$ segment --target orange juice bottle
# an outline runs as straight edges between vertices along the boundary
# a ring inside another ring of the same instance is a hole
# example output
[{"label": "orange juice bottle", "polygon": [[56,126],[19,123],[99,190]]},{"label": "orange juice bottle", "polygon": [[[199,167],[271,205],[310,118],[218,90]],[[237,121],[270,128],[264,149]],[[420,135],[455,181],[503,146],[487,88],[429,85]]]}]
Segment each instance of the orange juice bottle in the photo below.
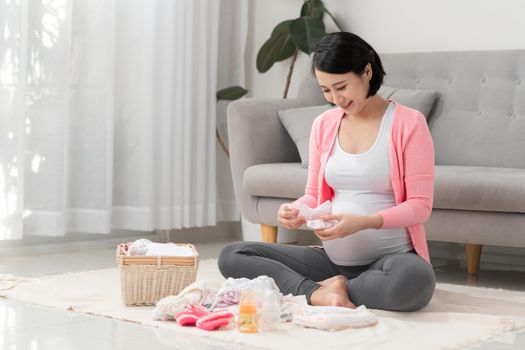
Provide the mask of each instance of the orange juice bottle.
[{"label": "orange juice bottle", "polygon": [[250,333],[257,332],[257,300],[255,291],[249,290],[244,290],[241,295],[239,306],[238,331],[246,333]]}]

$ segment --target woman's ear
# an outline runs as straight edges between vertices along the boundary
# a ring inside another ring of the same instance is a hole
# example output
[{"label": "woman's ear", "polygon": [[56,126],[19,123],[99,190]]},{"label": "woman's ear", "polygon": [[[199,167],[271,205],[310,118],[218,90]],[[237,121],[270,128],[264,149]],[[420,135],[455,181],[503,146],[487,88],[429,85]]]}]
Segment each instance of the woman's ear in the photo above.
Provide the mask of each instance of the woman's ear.
[{"label": "woman's ear", "polygon": [[368,63],[365,67],[363,74],[364,74],[368,81],[370,81],[372,77],[373,71],[370,63]]}]

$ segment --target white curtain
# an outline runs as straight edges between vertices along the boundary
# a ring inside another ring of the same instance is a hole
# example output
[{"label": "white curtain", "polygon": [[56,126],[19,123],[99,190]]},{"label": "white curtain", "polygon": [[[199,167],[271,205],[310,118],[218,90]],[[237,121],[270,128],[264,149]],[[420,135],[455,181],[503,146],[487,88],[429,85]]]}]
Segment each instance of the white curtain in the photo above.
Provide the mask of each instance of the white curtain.
[{"label": "white curtain", "polygon": [[[245,86],[245,56],[248,26],[248,0],[221,0],[220,10],[218,66],[217,79],[218,89],[236,85]],[[218,220],[231,221],[238,221],[241,215],[234,196],[230,164],[229,159],[224,152],[221,147],[216,147],[217,167],[217,176]],[[228,143],[226,110],[229,101],[219,101],[217,105],[217,116],[216,125],[223,141]],[[255,65],[254,61],[248,64]],[[223,19],[234,19],[232,20],[221,20]]]},{"label": "white curtain", "polygon": [[217,220],[215,125],[220,2],[211,0],[0,0],[0,232],[0,239],[14,239],[29,235],[61,236],[68,232],[108,233],[113,229],[151,230],[213,225]]}]

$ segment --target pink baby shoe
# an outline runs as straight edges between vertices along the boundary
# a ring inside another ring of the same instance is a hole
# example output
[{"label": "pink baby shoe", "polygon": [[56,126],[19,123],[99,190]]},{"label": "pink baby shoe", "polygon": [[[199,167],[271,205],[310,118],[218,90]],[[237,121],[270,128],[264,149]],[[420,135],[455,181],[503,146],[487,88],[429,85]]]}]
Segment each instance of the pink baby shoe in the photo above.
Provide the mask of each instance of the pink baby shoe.
[{"label": "pink baby shoe", "polygon": [[232,313],[227,310],[220,310],[222,311],[217,311],[209,314],[198,319],[196,326],[201,329],[208,331],[213,331],[225,326],[229,325],[231,321],[234,316]]},{"label": "pink baby shoe", "polygon": [[211,314],[206,309],[198,305],[194,304],[189,304],[184,311],[178,313],[173,317],[179,325],[184,326],[195,326],[198,320],[202,317]]}]

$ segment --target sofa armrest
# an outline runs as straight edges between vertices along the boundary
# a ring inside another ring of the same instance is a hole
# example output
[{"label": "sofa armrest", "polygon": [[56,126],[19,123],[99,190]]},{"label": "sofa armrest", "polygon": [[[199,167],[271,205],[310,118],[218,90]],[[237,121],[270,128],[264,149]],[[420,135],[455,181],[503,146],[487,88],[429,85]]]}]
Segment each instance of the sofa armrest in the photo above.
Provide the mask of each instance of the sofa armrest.
[{"label": "sofa armrest", "polygon": [[308,106],[312,104],[303,99],[255,99],[249,98],[235,101],[229,104],[227,111],[228,133],[230,153],[230,161],[234,191],[236,199],[243,217],[254,223],[262,223],[259,217],[257,209],[257,197],[251,196],[245,192],[243,182],[244,170],[253,165],[265,163],[299,162],[300,158],[296,146],[279,120],[278,111],[291,108]]}]

